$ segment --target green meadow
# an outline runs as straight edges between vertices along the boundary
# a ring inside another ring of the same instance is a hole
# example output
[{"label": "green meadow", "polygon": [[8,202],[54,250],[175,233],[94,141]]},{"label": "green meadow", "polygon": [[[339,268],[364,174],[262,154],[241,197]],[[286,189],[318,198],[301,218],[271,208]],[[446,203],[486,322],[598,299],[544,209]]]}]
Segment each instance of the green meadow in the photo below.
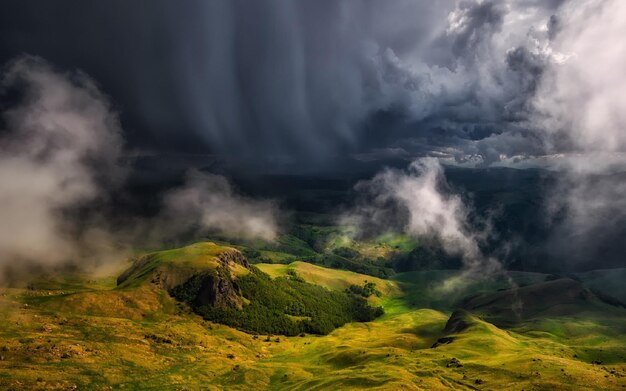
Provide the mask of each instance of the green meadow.
[{"label": "green meadow", "polygon": [[[325,335],[304,333],[294,336],[248,332],[203,319],[187,302],[175,300],[166,288],[199,272],[211,272],[221,263],[228,266],[233,283],[249,273],[247,268],[231,261],[240,252],[223,244],[202,243],[178,249],[148,254],[139,258],[119,282],[117,278],[131,265],[127,262],[104,273],[60,273],[43,276],[20,288],[3,288],[0,292],[0,389],[22,390],[83,389],[87,390],[134,389],[158,390],[235,389],[305,390],[348,389],[420,390],[449,389],[530,390],[598,390],[626,388],[626,310],[596,294],[600,279],[611,274],[578,275],[576,280],[537,273],[514,272],[505,277],[488,280],[459,280],[459,271],[438,270],[401,273],[385,278],[300,261],[256,264],[254,268],[274,279],[295,277],[332,294],[344,294],[350,286],[374,283],[378,293],[365,298],[372,307],[382,306],[384,314],[369,322],[349,322]],[[519,309],[514,303],[519,298],[523,304]],[[451,289],[449,281],[458,281]]]}]

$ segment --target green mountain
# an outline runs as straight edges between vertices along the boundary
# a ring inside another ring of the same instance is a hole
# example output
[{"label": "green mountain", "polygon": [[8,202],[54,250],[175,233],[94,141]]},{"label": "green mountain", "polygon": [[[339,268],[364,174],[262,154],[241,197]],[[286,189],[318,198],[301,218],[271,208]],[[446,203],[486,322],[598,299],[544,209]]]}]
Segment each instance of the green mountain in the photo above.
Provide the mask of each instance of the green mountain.
[{"label": "green mountain", "polygon": [[[617,389],[626,386],[626,309],[595,291],[600,275],[592,274],[571,279],[539,273],[514,272],[492,280],[468,280],[449,291],[449,281],[458,281],[459,271],[437,270],[398,273],[389,279],[297,261],[286,264],[252,264],[234,247],[203,242],[180,248],[141,255],[117,270],[96,274],[58,273],[35,278],[27,287],[0,289],[0,389],[82,389],[89,390],[132,389],[174,390],[192,389],[416,389]],[[380,307],[385,311],[367,319],[360,317]],[[328,321],[328,330],[306,329]]]}]

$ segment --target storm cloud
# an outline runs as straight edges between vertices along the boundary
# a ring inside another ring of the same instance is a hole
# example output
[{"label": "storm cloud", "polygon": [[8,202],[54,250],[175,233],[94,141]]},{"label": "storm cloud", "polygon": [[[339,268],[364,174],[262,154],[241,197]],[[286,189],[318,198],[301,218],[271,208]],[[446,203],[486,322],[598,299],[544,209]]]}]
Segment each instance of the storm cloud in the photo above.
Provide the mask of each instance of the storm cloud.
[{"label": "storm cloud", "polygon": [[[528,102],[535,92],[546,61],[544,44],[550,40],[550,20],[560,4],[522,1],[497,2],[485,1],[444,1],[435,3],[423,1],[368,2],[291,2],[273,1],[252,3],[234,1],[203,4],[191,22],[179,33],[193,38],[181,49],[178,93],[202,137],[219,150],[236,152],[239,159],[251,158],[265,160],[268,155],[287,164],[321,165],[346,151],[358,154],[381,148],[408,148],[413,155],[428,154],[431,149],[461,160],[473,155],[487,163],[499,160],[500,156],[477,144],[492,136],[518,130],[528,118]],[[364,136],[362,128],[378,113],[389,113],[398,123],[383,123]],[[540,153],[542,145],[530,137],[520,153]],[[439,146],[419,136],[427,131],[443,145]]]},{"label": "storm cloud", "polygon": [[114,221],[105,212],[112,196],[125,190],[123,185],[127,178],[127,168],[122,162],[125,150],[122,128],[108,97],[103,94],[94,80],[82,72],[60,72],[42,58],[23,55],[5,66],[1,81],[2,96],[11,96],[11,107],[2,112],[3,128],[0,134],[0,180],[3,184],[0,191],[0,279],[5,268],[16,269],[33,265],[46,266],[80,263],[95,264],[123,258],[127,250],[136,247],[152,246],[190,234],[218,233],[227,237],[271,240],[276,236],[278,208],[270,201],[259,201],[239,195],[225,177],[192,171],[182,184],[169,190],[162,198],[157,217],[123,216],[122,221]]},{"label": "storm cloud", "polygon": [[620,42],[626,31],[623,21],[626,16],[626,4],[619,1],[590,1],[570,2],[559,15],[559,30],[551,44],[552,58],[533,101],[536,112],[536,127],[543,131],[551,149],[563,154],[558,168],[563,172],[562,179],[552,192],[550,208],[553,217],[560,221],[550,243],[559,255],[566,255],[570,262],[588,261],[597,257],[609,258],[621,255],[613,250],[626,225],[626,211],[623,194],[626,189],[626,179],[623,174],[626,169],[626,100],[623,95],[626,88],[626,73],[622,70],[626,58],[626,50]]},{"label": "storm cloud", "polygon": [[[52,3],[29,0],[6,0],[0,6],[0,57],[5,61],[23,52],[41,55],[63,69],[82,69],[101,83],[101,89],[115,101],[116,130],[133,150],[156,154],[205,154],[243,172],[307,173],[394,161],[397,166],[428,155],[445,163],[471,167],[509,166],[522,167],[537,165],[560,171],[560,183],[547,191],[552,195],[546,209],[550,223],[557,227],[553,243],[575,243],[590,249],[584,238],[612,237],[625,219],[619,198],[626,151],[623,48],[625,6],[617,0],[534,0],[350,1],[199,1],[172,2],[163,0],[93,2],[81,0],[62,0]],[[95,186],[77,193],[76,202],[90,200],[103,181],[116,181],[106,176],[87,180]],[[113,149],[98,165],[114,161],[119,149]],[[190,186],[204,186],[200,180]]]},{"label": "storm cloud", "polygon": [[108,98],[101,93],[92,79],[82,73],[60,73],[53,71],[45,61],[34,57],[23,57],[8,65],[2,79],[2,89],[17,89],[21,95],[21,103],[2,114],[7,127],[0,136],[0,181],[4,184],[0,189],[0,217],[2,221],[0,239],[0,266],[17,262],[35,261],[43,264],[60,262],[78,256],[86,245],[87,252],[92,252],[90,246],[101,246],[103,238],[108,245],[108,236],[96,226],[87,227],[79,233],[74,230],[67,213],[98,201],[106,194],[105,188],[115,188],[124,177],[124,171],[119,164],[123,143],[119,121],[110,106]]},{"label": "storm cloud", "polygon": [[[177,2],[161,1],[139,2],[111,1],[105,6],[66,0],[44,9],[6,2],[4,16],[22,20],[19,34],[7,19],[0,52],[14,56],[18,50],[41,54],[53,62],[83,69],[100,81],[124,109],[121,114],[129,143],[142,148],[181,153],[213,153],[248,170],[285,168],[289,171],[309,171],[330,166],[347,153],[359,155],[382,149],[403,148],[413,156],[428,155],[433,151],[457,160],[477,159],[488,164],[501,159],[488,148],[475,145],[508,131],[518,132],[528,117],[528,103],[543,72],[547,44],[557,33],[561,1],[542,2],[525,0],[493,1],[367,1],[195,1]],[[539,154],[544,146],[529,139],[524,154]],[[34,12],[53,15],[40,24]]]}]

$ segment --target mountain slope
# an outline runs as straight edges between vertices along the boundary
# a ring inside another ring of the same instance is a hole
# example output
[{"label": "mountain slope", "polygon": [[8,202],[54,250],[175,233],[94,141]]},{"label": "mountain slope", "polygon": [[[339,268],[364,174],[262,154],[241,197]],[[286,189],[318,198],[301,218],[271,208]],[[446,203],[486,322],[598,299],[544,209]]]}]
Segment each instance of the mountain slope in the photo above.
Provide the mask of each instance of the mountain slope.
[{"label": "mountain slope", "polygon": [[[375,280],[369,276],[295,263],[265,278],[270,287],[285,280],[317,281],[339,294],[348,287],[371,281],[381,290],[381,297],[369,297],[385,308],[385,314],[370,322],[349,322],[325,335],[288,336],[263,334],[258,336],[206,320],[189,310],[190,306],[171,297],[167,285],[181,275],[178,266],[191,276],[214,272],[235,262],[234,270],[249,270],[229,277],[240,287],[234,292],[247,305],[255,300],[253,296],[246,297],[241,281],[255,275],[254,268],[229,260],[223,264],[218,255],[232,250],[204,243],[179,249],[153,253],[117,284],[113,277],[59,276],[59,282],[34,283],[27,289],[0,289],[0,388],[21,390],[68,389],[104,390],[113,389],[305,390],[346,389],[416,390],[471,389],[571,389],[581,390],[614,389],[626,386],[626,318],[618,307],[607,306],[603,312],[588,312],[564,316],[548,311],[535,318],[504,328],[491,323],[480,312],[454,311],[447,309],[454,304],[436,287],[459,272],[439,271],[399,275],[393,280]],[[474,283],[462,291],[465,296],[500,294],[509,286],[505,280]],[[547,275],[511,274],[520,287],[544,283]],[[435,309],[419,303],[434,303]]]},{"label": "mountain slope", "polygon": [[294,335],[304,333],[326,334],[348,322],[372,320],[382,314],[382,309],[372,307],[361,297],[342,291],[332,291],[318,285],[307,283],[294,272],[290,275],[272,280],[269,276],[250,264],[238,250],[205,242],[177,249],[148,254],[136,260],[133,265],[118,278],[118,285],[122,290],[136,288],[149,284],[155,288],[165,290],[174,298],[189,305],[193,311],[208,320],[229,325],[249,332]]}]

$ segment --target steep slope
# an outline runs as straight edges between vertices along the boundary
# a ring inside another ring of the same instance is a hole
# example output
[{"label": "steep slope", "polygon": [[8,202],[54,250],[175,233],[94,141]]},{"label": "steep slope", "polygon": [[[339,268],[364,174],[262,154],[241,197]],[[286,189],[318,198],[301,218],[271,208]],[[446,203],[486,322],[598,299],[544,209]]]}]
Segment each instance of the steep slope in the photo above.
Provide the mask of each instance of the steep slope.
[{"label": "steep slope", "polygon": [[148,282],[165,289],[170,289],[185,282],[192,276],[200,272],[216,272],[221,268],[226,268],[235,276],[249,274],[249,263],[239,251],[231,247],[221,246],[211,242],[202,242],[176,249],[156,252],[144,255],[137,259],[130,268],[123,272],[117,279],[117,283],[120,288],[136,287]]},{"label": "steep slope", "polygon": [[519,288],[513,288],[499,291],[494,293],[480,294],[467,299],[460,305],[465,309],[482,314],[498,324],[508,324],[539,317],[575,315],[592,312],[609,312],[616,310],[583,286],[580,282],[567,278],[561,278],[550,281],[546,281]]},{"label": "steep slope", "polygon": [[136,260],[134,264],[117,279],[120,290],[138,289],[147,285],[156,290],[164,290],[179,301],[188,304],[192,310],[206,319],[238,328],[249,332],[294,335],[304,333],[326,334],[338,327],[353,321],[369,321],[382,314],[382,309],[371,307],[362,297],[342,291],[332,291],[320,286],[308,283],[295,274],[273,280],[259,269],[250,265],[238,250],[205,242],[177,249],[148,254]]}]

